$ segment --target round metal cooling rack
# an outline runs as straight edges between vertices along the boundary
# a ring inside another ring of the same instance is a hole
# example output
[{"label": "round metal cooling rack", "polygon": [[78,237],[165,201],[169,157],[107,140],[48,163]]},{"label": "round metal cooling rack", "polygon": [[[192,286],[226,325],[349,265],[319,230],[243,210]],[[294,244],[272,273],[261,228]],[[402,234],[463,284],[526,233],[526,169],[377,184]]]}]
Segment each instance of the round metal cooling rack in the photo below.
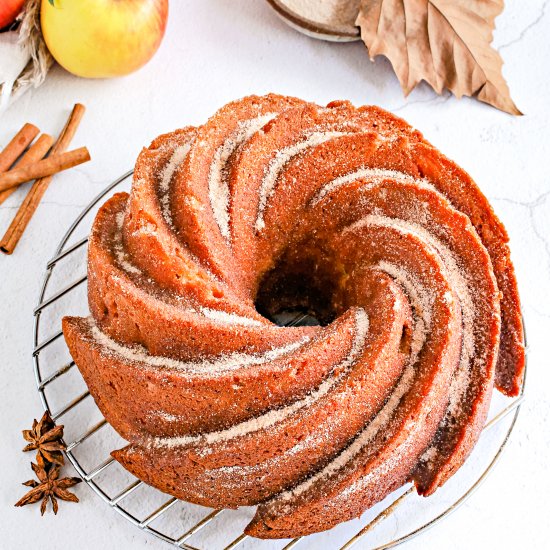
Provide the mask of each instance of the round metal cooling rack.
[{"label": "round metal cooling rack", "polygon": [[[63,418],[67,448],[66,456],[82,478],[102,500],[133,524],[175,547],[191,550],[249,548],[271,549],[310,548],[334,548],[349,549],[361,540],[362,548],[389,549],[409,540],[437,524],[464,503],[481,484],[496,464],[510,438],[524,398],[525,379],[518,398],[511,400],[494,393],[489,420],[471,457],[452,479],[433,496],[427,499],[417,496],[410,484],[400,489],[369,510],[360,518],[343,524],[327,532],[287,541],[260,541],[244,535],[242,530],[253,514],[253,509],[213,510],[180,501],[148,486],[123,470],[109,454],[110,450],[124,445],[96,407],[66,348],[60,328],[61,318],[67,314],[86,314],[86,268],[85,255],[88,233],[99,203],[112,192],[129,188],[132,174],[132,170],[112,183],[93,200],[76,219],[62,239],[52,260],[48,263],[35,315],[33,360],[37,386],[44,406],[56,422]],[[297,314],[287,325],[301,324],[305,316]]]}]

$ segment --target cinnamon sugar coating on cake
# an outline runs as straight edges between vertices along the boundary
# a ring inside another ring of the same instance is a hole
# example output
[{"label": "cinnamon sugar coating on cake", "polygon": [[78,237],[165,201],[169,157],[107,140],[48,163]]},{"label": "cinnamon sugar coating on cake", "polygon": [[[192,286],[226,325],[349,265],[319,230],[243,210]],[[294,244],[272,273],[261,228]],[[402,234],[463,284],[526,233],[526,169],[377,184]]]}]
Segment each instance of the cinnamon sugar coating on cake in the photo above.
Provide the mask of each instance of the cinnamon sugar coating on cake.
[{"label": "cinnamon sugar coating on cake", "polygon": [[[322,107],[294,98],[272,94],[245,98],[226,105],[200,128],[187,127],[159,137],[138,156],[131,193],[114,195],[98,212],[88,244],[88,294],[91,317],[63,319],[63,331],[72,356],[104,416],[129,444],[112,455],[139,479],[178,498],[214,508],[259,505],[246,533],[261,538],[290,538],[324,530],[355,517],[405,483],[413,481],[419,494],[430,495],[453,475],[472,451],[487,417],[493,386],[508,396],[518,394],[524,370],[524,345],[518,292],[505,229],[473,180],[401,119],[375,106],[358,107],[341,100]],[[321,322],[317,327],[278,327],[272,320],[287,309],[311,313]]]}]

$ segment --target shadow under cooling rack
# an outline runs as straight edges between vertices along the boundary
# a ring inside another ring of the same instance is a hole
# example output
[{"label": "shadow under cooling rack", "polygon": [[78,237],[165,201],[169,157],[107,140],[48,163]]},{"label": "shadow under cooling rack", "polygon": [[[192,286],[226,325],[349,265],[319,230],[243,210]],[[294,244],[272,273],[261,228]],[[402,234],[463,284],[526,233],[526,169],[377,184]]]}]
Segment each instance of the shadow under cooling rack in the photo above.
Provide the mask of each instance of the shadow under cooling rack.
[{"label": "shadow under cooling rack", "polygon": [[[44,406],[56,421],[63,419],[68,458],[82,478],[105,503],[137,527],[176,547],[194,550],[246,548],[270,549],[311,548],[350,548],[361,540],[361,547],[380,550],[394,547],[422,533],[452,513],[476,490],[496,464],[512,433],[524,397],[525,379],[518,399],[510,400],[494,392],[489,418],[478,444],[466,463],[449,482],[433,496],[426,499],[418,496],[410,485],[403,487],[363,514],[361,518],[342,524],[327,532],[292,540],[278,541],[262,541],[245,536],[242,531],[252,516],[255,509],[213,510],[180,501],[146,485],[124,470],[110,456],[110,450],[123,446],[124,442],[107,423],[97,408],[69,354],[62,337],[61,318],[65,315],[87,315],[86,284],[86,260],[87,238],[96,211],[105,198],[114,192],[129,189],[132,172],[128,172],[110,185],[85,208],[68,230],[47,266],[38,304],[34,311],[35,318],[33,359],[37,386]],[[304,324],[303,314],[285,320],[286,325]]]}]

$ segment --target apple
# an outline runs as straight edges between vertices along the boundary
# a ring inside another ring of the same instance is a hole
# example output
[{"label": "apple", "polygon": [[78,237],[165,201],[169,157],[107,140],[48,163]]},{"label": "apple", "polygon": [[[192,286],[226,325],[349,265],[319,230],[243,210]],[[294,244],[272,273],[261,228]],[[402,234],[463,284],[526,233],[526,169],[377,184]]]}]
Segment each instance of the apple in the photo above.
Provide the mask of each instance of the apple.
[{"label": "apple", "polygon": [[41,26],[46,45],[57,62],[67,70],[75,75],[90,78],[105,78],[125,75],[135,71],[149,61],[159,47],[165,31],[168,14],[168,0],[41,0]]},{"label": "apple", "polygon": [[25,0],[0,0],[0,29],[6,27],[15,21],[16,17],[22,11]]}]

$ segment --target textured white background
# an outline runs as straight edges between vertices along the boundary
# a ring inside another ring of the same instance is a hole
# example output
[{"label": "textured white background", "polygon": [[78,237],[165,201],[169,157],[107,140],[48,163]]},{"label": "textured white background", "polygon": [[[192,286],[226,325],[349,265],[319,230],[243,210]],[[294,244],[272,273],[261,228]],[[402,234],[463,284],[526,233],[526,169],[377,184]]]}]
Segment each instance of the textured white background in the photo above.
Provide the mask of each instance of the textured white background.
[{"label": "textured white background", "polygon": [[[470,99],[458,101],[447,94],[439,98],[425,85],[404,99],[389,63],[382,59],[371,63],[362,44],[334,45],[306,38],[283,25],[264,2],[247,0],[172,1],[168,31],[158,54],[144,69],[129,77],[106,81],[80,80],[55,67],[42,87],[22,98],[0,120],[0,146],[28,120],[55,135],[61,128],[73,103],[79,101],[89,107],[73,146],[88,145],[94,161],[55,178],[13,257],[0,257],[0,389],[0,442],[0,547],[8,549],[40,547],[44,550],[63,548],[165,548],[164,544],[142,533],[109,509],[83,483],[76,490],[82,502],[78,505],[61,503],[61,515],[40,517],[37,507],[14,509],[13,504],[25,490],[19,483],[29,478],[28,457],[18,452],[23,443],[19,432],[42,413],[30,363],[32,315],[45,265],[65,230],[84,205],[110,181],[131,167],[139,149],[158,134],[186,124],[199,124],[225,102],[251,93],[280,92],[324,103],[337,98],[380,105],[406,118],[440,149],[469,171],[487,194],[509,230],[529,333],[530,353],[529,394],[506,454],[486,483],[455,515],[406,548],[548,548],[550,479],[549,470],[550,362],[547,348],[550,330],[550,2],[509,2],[504,14],[498,18],[495,42],[505,61],[504,73],[524,117],[514,118]],[[0,232],[5,230],[24,194],[19,191],[0,207]]]}]

